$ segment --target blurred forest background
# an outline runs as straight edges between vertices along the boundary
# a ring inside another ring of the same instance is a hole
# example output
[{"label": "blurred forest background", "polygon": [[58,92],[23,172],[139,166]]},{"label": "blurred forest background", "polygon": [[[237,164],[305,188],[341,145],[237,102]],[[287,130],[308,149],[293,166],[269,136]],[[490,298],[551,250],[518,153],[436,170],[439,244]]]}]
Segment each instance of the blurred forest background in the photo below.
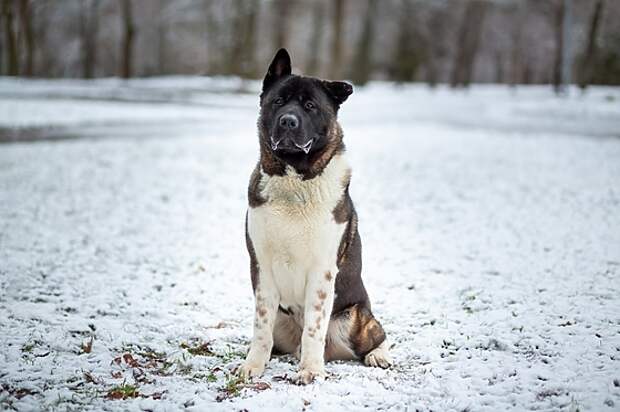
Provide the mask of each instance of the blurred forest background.
[{"label": "blurred forest background", "polygon": [[86,78],[116,76],[133,77],[175,74],[234,75],[248,78],[260,78],[275,50],[280,47],[290,48],[297,72],[329,78],[346,78],[359,85],[374,79],[402,82],[448,83],[456,87],[471,83],[546,84],[578,83],[584,87],[589,84],[620,84],[620,1],[616,0],[192,0],[1,0],[0,74],[9,76]]}]

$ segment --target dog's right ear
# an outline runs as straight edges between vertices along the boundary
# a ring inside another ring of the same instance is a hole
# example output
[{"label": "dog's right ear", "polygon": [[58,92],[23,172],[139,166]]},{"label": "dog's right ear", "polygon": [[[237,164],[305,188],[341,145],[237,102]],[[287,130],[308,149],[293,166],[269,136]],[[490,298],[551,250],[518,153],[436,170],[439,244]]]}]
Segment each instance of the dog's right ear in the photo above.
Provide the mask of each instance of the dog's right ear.
[{"label": "dog's right ear", "polygon": [[267,73],[263,81],[263,85],[262,89],[263,93],[265,92],[272,86],[283,78],[291,75],[291,60],[289,54],[285,48],[279,49],[270,65]]}]

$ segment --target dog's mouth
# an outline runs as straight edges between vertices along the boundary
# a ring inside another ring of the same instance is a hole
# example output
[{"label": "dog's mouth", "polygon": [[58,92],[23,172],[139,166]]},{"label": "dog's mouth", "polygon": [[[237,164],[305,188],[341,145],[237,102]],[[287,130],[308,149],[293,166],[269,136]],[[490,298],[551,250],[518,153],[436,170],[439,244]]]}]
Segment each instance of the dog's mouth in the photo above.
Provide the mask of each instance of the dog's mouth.
[{"label": "dog's mouth", "polygon": [[303,139],[304,143],[298,143],[294,138],[290,137],[282,137],[278,139],[273,134],[270,138],[270,142],[271,148],[274,152],[278,153],[278,152],[286,154],[302,153],[307,154],[309,153],[312,147],[315,140],[314,138],[310,138],[309,140]]}]

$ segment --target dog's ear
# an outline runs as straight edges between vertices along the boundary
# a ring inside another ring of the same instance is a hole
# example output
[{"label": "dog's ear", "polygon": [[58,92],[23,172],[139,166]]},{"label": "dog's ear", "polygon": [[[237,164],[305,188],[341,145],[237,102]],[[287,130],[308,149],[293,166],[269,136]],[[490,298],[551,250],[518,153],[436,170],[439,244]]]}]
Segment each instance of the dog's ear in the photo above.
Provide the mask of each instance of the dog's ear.
[{"label": "dog's ear", "polygon": [[353,87],[349,83],[338,81],[322,81],[323,85],[325,88],[329,96],[335,103],[338,108],[342,103],[346,101],[349,96],[353,93]]},{"label": "dog's ear", "polygon": [[291,59],[289,54],[285,48],[279,49],[270,65],[267,73],[263,81],[263,86],[262,91],[265,92],[272,86],[280,80],[285,77],[291,75]]}]

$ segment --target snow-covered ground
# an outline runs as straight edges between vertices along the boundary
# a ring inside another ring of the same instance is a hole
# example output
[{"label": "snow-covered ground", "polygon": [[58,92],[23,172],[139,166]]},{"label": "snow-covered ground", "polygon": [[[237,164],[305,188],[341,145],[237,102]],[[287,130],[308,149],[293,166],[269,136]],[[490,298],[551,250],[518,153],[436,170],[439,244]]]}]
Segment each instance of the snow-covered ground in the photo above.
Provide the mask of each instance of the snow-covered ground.
[{"label": "snow-covered ground", "polygon": [[243,229],[247,179],[257,159],[257,82],[183,77],[129,81],[28,81],[0,78],[0,140],[23,140],[0,145],[0,409],[33,410],[361,410],[620,410],[620,89],[599,88],[557,99],[546,86],[516,89],[480,85],[468,91],[374,84],[358,90],[342,108],[341,119],[354,171],[351,190],[359,214],[364,250],[364,276],[376,313],[393,344],[394,367],[389,370],[370,369],[353,362],[329,363],[327,380],[303,388],[289,383],[297,364],[289,357],[272,359],[264,378],[246,384],[236,381],[230,371],[241,362],[251,334],[252,298]]}]

